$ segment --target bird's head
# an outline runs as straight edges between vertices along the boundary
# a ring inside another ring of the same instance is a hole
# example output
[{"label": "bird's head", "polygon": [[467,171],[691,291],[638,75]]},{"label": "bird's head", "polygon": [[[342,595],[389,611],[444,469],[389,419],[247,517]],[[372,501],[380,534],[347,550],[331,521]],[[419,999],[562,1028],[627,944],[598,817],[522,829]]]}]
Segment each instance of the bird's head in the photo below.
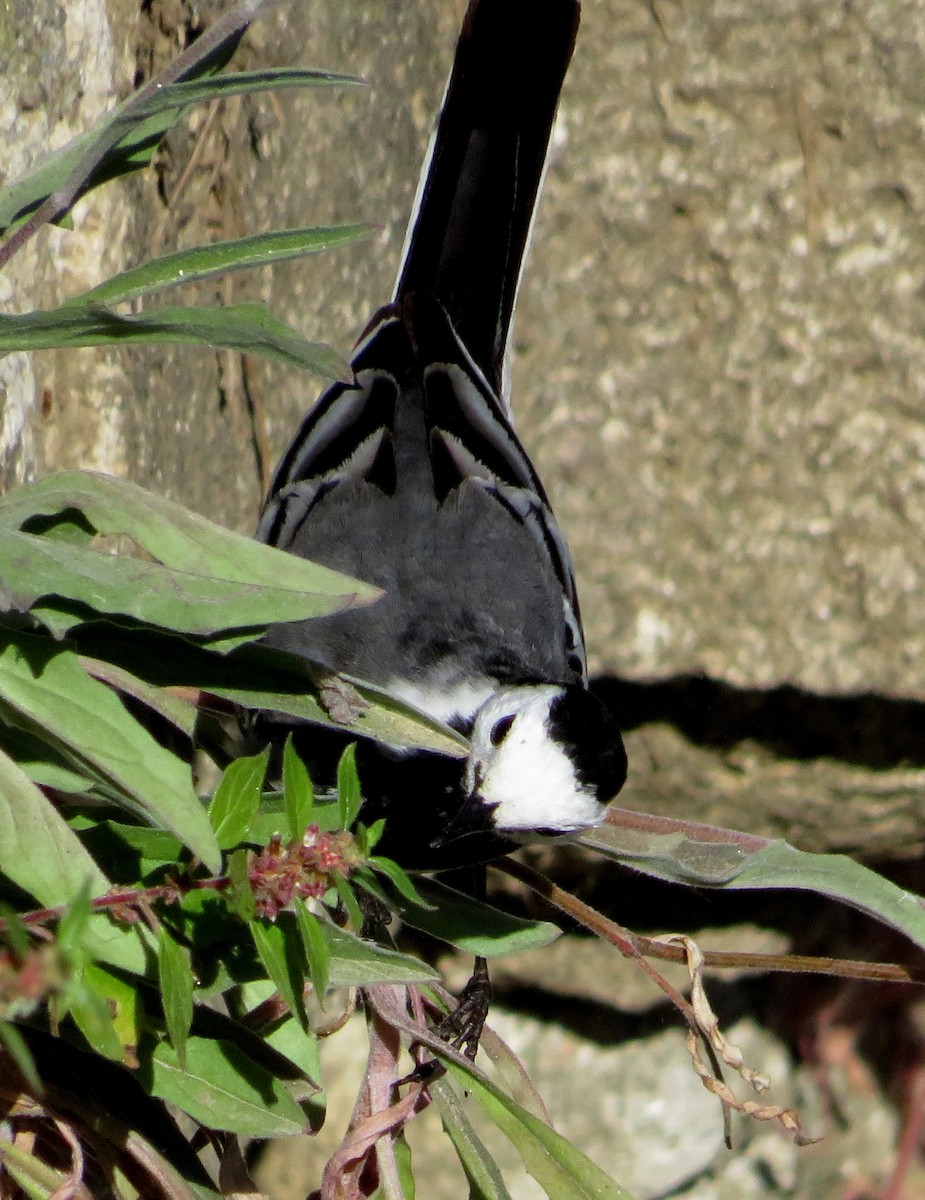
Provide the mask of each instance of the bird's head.
[{"label": "bird's head", "polygon": [[580,685],[527,685],[498,691],[477,712],[472,730],[470,753],[466,769],[466,800],[441,841],[447,841],[476,832],[490,832],[515,841],[530,841],[537,837],[572,834],[599,823],[607,803],[618,793],[626,778],[626,757],[620,732],[610,711]]}]

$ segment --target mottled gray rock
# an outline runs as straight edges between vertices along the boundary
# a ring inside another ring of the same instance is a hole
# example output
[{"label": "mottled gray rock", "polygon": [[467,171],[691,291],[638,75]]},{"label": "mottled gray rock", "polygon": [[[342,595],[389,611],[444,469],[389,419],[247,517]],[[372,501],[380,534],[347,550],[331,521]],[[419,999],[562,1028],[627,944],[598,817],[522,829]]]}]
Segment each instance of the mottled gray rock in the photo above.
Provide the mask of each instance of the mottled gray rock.
[{"label": "mottled gray rock", "polygon": [[[0,180],[15,180],[50,150],[55,150],[89,127],[129,89],[135,66],[137,7],[128,0],[84,0],[70,5],[54,0],[16,0],[0,9]],[[126,474],[120,414],[127,388],[123,358],[114,351],[84,351],[67,354],[13,355],[0,360],[0,479],[9,484],[64,465],[76,464]],[[75,232],[45,229],[22,249],[0,278],[0,301],[7,312],[50,307],[125,267],[132,210],[125,189],[106,188],[81,200],[74,215]]]}]

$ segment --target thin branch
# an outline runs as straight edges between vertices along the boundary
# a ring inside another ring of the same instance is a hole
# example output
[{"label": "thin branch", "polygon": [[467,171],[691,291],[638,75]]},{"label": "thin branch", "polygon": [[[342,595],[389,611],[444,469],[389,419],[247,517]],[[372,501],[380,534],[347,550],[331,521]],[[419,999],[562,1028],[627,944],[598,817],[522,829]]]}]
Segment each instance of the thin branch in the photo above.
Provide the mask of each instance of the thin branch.
[{"label": "thin branch", "polygon": [[[704,951],[705,965],[712,968],[767,972],[816,974],[872,981],[922,985],[925,981],[925,968],[907,967],[892,963],[880,963],[819,956],[785,955],[732,951]],[[586,928],[614,944],[628,957],[648,956],[662,960],[683,963],[686,956],[682,948],[636,934],[610,920],[525,864],[509,857],[490,864],[493,868],[518,880]]]}]

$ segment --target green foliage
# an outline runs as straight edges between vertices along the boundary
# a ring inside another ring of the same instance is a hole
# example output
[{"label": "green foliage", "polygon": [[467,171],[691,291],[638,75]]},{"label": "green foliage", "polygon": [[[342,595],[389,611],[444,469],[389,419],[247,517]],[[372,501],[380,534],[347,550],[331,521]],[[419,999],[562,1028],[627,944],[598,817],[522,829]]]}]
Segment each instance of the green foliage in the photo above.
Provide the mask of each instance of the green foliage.
[{"label": "green foliage", "polygon": [[161,995],[167,1034],[177,1056],[179,1066],[185,1069],[186,1063],[185,1051],[188,1036],[193,1019],[195,983],[190,964],[189,952],[162,925],[158,946],[158,982]]},{"label": "green foliage", "polygon": [[269,756],[268,748],[258,755],[240,758],[230,764],[216,789],[209,806],[208,815],[221,850],[232,849],[244,840],[259,809]]},{"label": "green foliage", "polygon": [[314,791],[308,771],[296,752],[290,735],[285,742],[283,761],[283,790],[285,798],[288,836],[292,839],[301,839],[312,818],[314,806]]}]

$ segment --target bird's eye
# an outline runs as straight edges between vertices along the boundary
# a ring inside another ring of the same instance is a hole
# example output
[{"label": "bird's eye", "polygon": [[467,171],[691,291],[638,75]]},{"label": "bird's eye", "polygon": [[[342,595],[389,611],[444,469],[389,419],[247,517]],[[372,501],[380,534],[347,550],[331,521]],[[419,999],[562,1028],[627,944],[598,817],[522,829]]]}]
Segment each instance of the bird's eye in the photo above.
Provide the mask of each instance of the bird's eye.
[{"label": "bird's eye", "polygon": [[510,730],[514,722],[515,717],[512,713],[501,718],[495,722],[490,731],[489,737],[492,745],[497,747],[503,742]]}]

